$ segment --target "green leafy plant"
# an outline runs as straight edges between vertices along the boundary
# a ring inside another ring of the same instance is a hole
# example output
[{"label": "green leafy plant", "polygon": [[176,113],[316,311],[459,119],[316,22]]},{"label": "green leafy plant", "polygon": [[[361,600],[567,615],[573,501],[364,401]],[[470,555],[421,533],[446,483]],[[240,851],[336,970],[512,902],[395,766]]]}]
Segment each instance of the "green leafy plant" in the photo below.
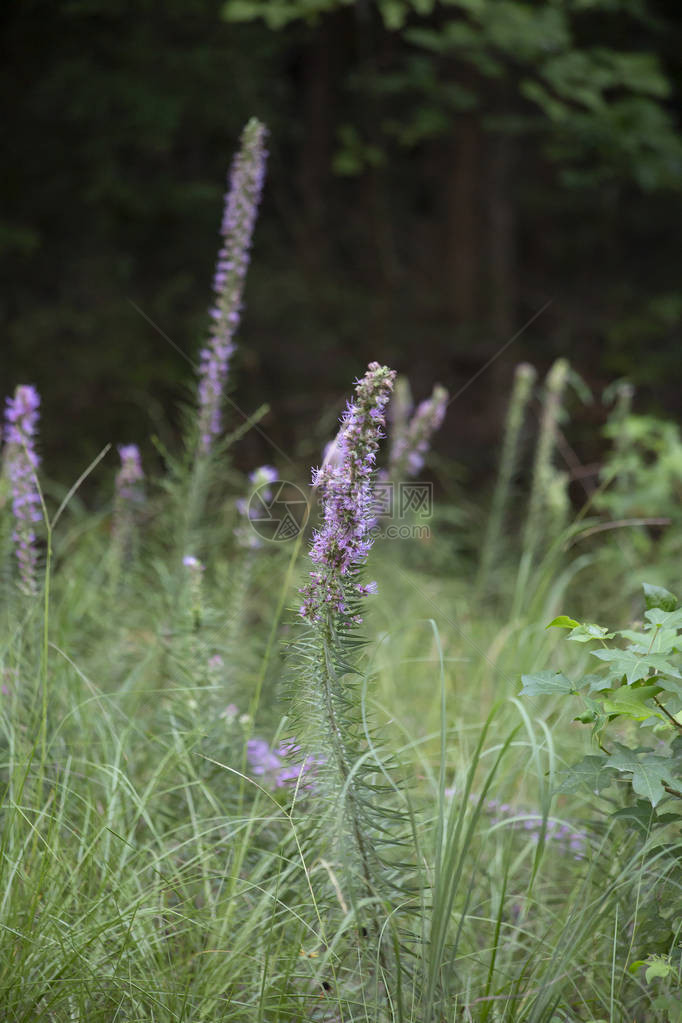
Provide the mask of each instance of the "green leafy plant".
[{"label": "green leafy plant", "polygon": [[653,1007],[660,1011],[667,1023],[682,1023],[682,1007],[679,996],[680,984],[682,980],[680,973],[682,969],[682,957],[677,957],[681,960],[676,965],[669,955],[660,955],[652,954],[645,960],[637,960],[630,965],[630,972],[635,974],[644,969],[644,977],[646,985],[654,992]]},{"label": "green leafy plant", "polygon": [[596,750],[573,767],[564,777],[561,788],[568,791],[587,784],[592,790],[605,788],[616,777],[622,775],[628,779],[636,796],[655,810],[650,819],[665,824],[682,817],[682,610],[676,597],[663,587],[644,583],[646,607],[643,621],[635,628],[611,631],[601,625],[580,622],[563,614],[556,618],[546,627],[567,629],[569,641],[596,646],[589,652],[599,663],[593,672],[573,681],[561,672],[546,671],[522,676],[522,694],[530,697],[560,695],[575,698],[583,705],[574,719],[590,726]]},{"label": "green leafy plant", "polygon": [[609,485],[595,497],[595,506],[618,519],[645,515],[653,506],[663,516],[678,524],[680,520],[680,498],[682,494],[682,437],[677,423],[652,416],[627,414],[623,416],[615,415],[607,425],[605,433],[614,443],[614,447],[606,461],[602,473],[603,481]]}]

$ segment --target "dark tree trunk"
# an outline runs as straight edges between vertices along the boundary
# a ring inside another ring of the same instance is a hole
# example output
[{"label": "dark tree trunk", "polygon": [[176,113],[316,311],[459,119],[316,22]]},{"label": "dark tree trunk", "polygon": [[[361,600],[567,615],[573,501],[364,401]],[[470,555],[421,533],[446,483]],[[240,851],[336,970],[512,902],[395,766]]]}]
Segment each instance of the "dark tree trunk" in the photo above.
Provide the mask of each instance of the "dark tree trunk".
[{"label": "dark tree trunk", "polygon": [[303,265],[317,271],[327,263],[329,229],[326,204],[328,196],[332,145],[333,118],[332,111],[332,49],[333,18],[324,18],[320,22],[303,54],[302,93],[302,118],[303,126],[299,175],[299,184],[301,199],[301,237]]},{"label": "dark tree trunk", "polygon": [[467,116],[459,120],[448,149],[449,172],[446,177],[447,282],[450,312],[457,327],[474,326],[479,309],[480,249],[480,219],[479,196],[480,172],[480,138],[476,118]]},{"label": "dark tree trunk", "polygon": [[515,214],[511,193],[512,151],[513,142],[506,134],[496,134],[489,139],[489,158],[487,190],[488,230],[488,262],[490,291],[489,308],[489,322],[492,338],[496,344],[503,345],[519,326],[515,321],[517,301]]}]

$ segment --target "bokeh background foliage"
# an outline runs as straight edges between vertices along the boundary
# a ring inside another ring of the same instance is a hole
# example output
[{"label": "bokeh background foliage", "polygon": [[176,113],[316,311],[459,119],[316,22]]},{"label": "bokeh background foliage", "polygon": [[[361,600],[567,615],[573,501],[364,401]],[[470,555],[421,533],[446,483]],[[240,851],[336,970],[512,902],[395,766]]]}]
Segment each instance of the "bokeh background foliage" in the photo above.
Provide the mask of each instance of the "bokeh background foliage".
[{"label": "bokeh background foliage", "polygon": [[[506,401],[510,367],[524,357],[545,369],[556,355],[566,355],[594,389],[623,374],[636,382],[642,410],[676,412],[680,298],[677,279],[682,149],[679,134],[682,22],[673,0],[495,0],[348,2],[333,0],[188,0],[130,5],[119,0],[31,1],[3,7],[3,116],[10,152],[4,168],[5,209],[1,221],[3,390],[30,379],[45,397],[44,459],[56,475],[80,467],[105,443],[144,437],[152,430],[174,441],[177,404],[205,333],[225,171],[242,125],[253,113],[269,124],[271,160],[237,357],[241,399],[248,410],[266,400],[273,407],[266,425],[298,456],[311,459],[334,422],[346,383],[372,357],[409,371],[419,398],[438,378],[455,394],[544,303],[552,304],[452,407],[444,438],[486,478]],[[248,466],[267,454],[254,432],[239,455]]]}]

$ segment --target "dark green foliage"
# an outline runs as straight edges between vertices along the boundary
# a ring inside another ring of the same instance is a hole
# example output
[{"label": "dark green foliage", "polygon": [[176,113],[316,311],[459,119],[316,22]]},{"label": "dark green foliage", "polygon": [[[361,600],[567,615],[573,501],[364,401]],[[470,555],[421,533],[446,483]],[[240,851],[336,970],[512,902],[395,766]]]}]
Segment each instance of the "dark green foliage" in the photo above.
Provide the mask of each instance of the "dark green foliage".
[{"label": "dark green foliage", "polygon": [[[311,428],[321,405],[334,405],[357,365],[375,356],[406,371],[414,358],[416,337],[423,364],[412,368],[418,396],[437,378],[454,393],[551,297],[555,302],[520,338],[516,358],[527,355],[542,368],[569,348],[575,365],[599,385],[607,374],[626,374],[656,390],[655,402],[677,408],[675,377],[679,307],[675,272],[680,218],[679,183],[680,29],[675,6],[657,2],[560,5],[491,0],[475,3],[386,2],[361,4],[203,0],[130,6],[111,0],[10,4],[3,9],[5,126],[11,145],[4,176],[6,207],[0,226],[0,259],[7,284],[2,312],[4,391],[24,380],[37,383],[53,426],[43,445],[56,476],[74,475],[108,442],[128,442],[158,431],[169,444],[178,435],[176,404],[204,338],[223,182],[233,140],[252,113],[269,123],[273,183],[266,191],[237,369],[243,382],[242,408],[249,412],[264,400],[274,407],[269,426],[288,452],[298,448],[313,462],[321,439]],[[495,367],[450,410],[452,437],[468,437],[464,456],[486,480],[506,393]],[[246,444],[245,465],[264,460],[264,444],[253,434]],[[300,377],[302,365],[317,382],[316,401]]]}]

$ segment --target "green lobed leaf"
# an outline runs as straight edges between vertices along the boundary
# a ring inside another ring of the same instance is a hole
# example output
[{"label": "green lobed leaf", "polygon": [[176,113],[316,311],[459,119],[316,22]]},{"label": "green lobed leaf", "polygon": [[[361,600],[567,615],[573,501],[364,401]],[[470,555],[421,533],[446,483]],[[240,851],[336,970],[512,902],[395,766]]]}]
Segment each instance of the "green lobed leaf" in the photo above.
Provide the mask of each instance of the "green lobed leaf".
[{"label": "green lobed leaf", "polygon": [[678,606],[678,601],[677,597],[664,587],[646,583],[642,583],[643,587],[646,606],[648,610],[658,608],[667,612],[672,612],[676,610]]},{"label": "green lobed leaf", "polygon": [[600,639],[600,640],[612,638],[615,634],[608,631],[605,627],[592,623],[583,623],[574,629],[567,638],[572,641],[585,643],[595,639]]},{"label": "green lobed leaf", "polygon": [[548,695],[564,695],[576,693],[573,683],[560,672],[544,671],[531,675],[522,675],[521,680],[523,684],[521,695],[531,696]]},{"label": "green lobed leaf", "polygon": [[661,692],[661,686],[650,685],[636,688],[622,687],[614,692],[611,696],[604,697],[603,706],[606,713],[622,715],[636,721],[645,721],[652,717],[656,717],[662,720],[667,720],[664,714],[656,707],[646,702]]},{"label": "green lobed leaf", "polygon": [[654,607],[646,611],[644,617],[655,626],[675,630],[682,628],[682,609],[671,611],[665,611],[658,607]]},{"label": "green lobed leaf", "polygon": [[581,788],[586,788],[593,792],[599,792],[609,787],[613,779],[610,769],[609,758],[603,754],[585,756],[582,760],[563,771],[559,772],[560,783],[555,790],[557,794],[574,792]]},{"label": "green lobed leaf", "polygon": [[623,745],[616,743],[617,752],[613,754],[609,761],[609,767],[620,772],[631,774],[633,790],[648,800],[655,807],[665,794],[664,784],[673,784],[670,759],[648,752],[636,753]]},{"label": "green lobed leaf", "polygon": [[656,978],[660,978],[664,979],[668,977],[673,969],[669,961],[661,957],[654,957],[647,968],[645,974],[645,978],[647,983]]},{"label": "green lobed leaf", "polygon": [[618,677],[625,676],[628,684],[647,679],[649,668],[682,680],[682,676],[675,667],[660,654],[648,653],[636,653],[631,650],[609,649],[599,649],[591,652],[593,656],[610,664],[612,674]]},{"label": "green lobed leaf", "polygon": [[672,679],[667,678],[663,675],[657,676],[657,680],[662,690],[666,692],[674,695],[680,699],[682,699],[682,684]]}]

